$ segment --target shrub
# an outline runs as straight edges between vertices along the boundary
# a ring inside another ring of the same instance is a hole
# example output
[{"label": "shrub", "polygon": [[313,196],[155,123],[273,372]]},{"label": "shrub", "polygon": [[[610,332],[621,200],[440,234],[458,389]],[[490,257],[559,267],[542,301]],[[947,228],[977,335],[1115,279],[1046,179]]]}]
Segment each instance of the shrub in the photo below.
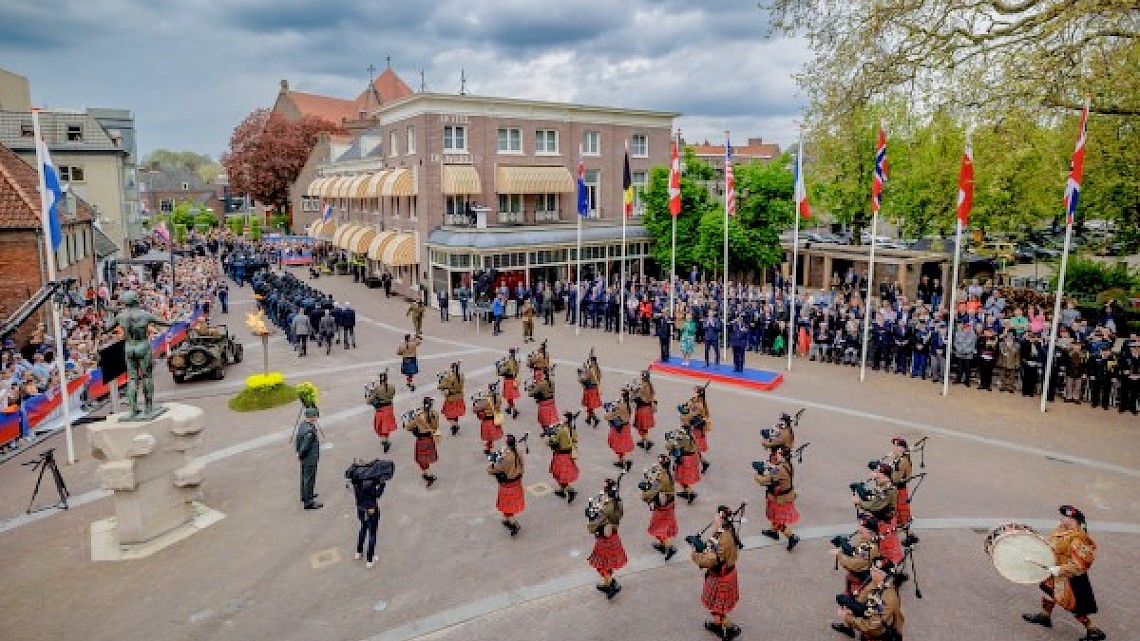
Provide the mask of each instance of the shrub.
[{"label": "shrub", "polygon": [[1140,273],[1133,273],[1122,261],[1109,266],[1097,261],[1071,256],[1067,266],[1065,288],[1067,292],[1092,296],[1098,295],[1108,290],[1117,289],[1127,291],[1134,291],[1140,287]]},{"label": "shrub", "polygon": [[317,407],[319,400],[319,391],[317,387],[310,382],[306,381],[296,385],[297,395],[302,404],[306,407]]}]

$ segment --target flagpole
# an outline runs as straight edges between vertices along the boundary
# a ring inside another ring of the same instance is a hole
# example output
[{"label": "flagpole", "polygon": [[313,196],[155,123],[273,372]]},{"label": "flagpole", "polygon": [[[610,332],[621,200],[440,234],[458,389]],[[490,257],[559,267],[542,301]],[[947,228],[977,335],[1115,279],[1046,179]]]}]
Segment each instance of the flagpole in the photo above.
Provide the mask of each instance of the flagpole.
[{"label": "flagpole", "polygon": [[866,299],[864,303],[865,310],[862,343],[860,373],[860,382],[865,381],[866,363],[871,316],[872,316],[871,302],[873,286],[874,262],[876,242],[878,211],[874,211],[872,219],[871,230],[871,242],[868,269]]},{"label": "flagpole", "polygon": [[1055,355],[1056,342],[1061,312],[1061,306],[1067,267],[1067,261],[1071,244],[1072,222],[1068,221],[1066,231],[1055,299],[1053,316],[1051,325],[1049,346],[1047,353],[1047,361],[1043,383],[1040,409],[1042,413],[1046,412],[1048,395]]},{"label": "flagpole", "polygon": [[[679,212],[675,214],[670,210],[672,230],[671,253],[671,261],[669,285],[669,292],[670,320],[675,320],[675,296],[676,274],[676,251],[677,219]],[[678,128],[674,145],[674,153],[680,153],[681,134]],[[680,165],[679,160],[677,168],[679,179]]]},{"label": "flagpole", "polygon": [[[579,318],[581,298],[582,294],[580,285],[581,279],[582,255],[582,222],[584,214],[580,209],[580,203],[576,203],[577,215],[576,265],[575,270],[574,286],[575,296],[575,312],[574,316],[575,326],[575,336],[581,335],[581,323]],[[583,161],[583,147],[581,143],[579,146],[579,164],[582,165]],[[576,201],[580,201],[581,195],[576,193]],[[576,192],[581,188],[576,184],[575,188]]]},{"label": "flagpole", "polygon": [[[624,320],[627,312],[626,305],[626,293],[625,282],[626,258],[627,220],[628,214],[626,210],[624,186],[622,199],[623,203],[621,212],[622,222],[621,257],[619,292],[620,307],[619,314],[619,343],[624,343],[624,337],[625,327]],[[626,164],[628,168],[628,151],[629,145],[627,139],[625,144],[626,154]]]},{"label": "flagpole", "polygon": [[[57,278],[56,269],[56,253],[52,238],[52,227],[50,223],[50,208],[47,197],[47,188],[44,170],[45,159],[42,154],[47,145],[42,138],[38,108],[32,108],[32,114],[34,135],[36,144],[37,169],[41,209],[41,216],[48,281],[55,282]],[[52,318],[55,349],[55,362],[59,373],[67,455],[69,465],[76,462],[72,429],[72,421],[66,367],[66,360],[64,355],[61,318],[62,307],[53,296],[51,307],[53,311]]]},{"label": "flagpole", "polygon": [[948,396],[950,372],[952,367],[953,349],[953,339],[955,330],[956,312],[956,300],[961,251],[961,241],[963,228],[961,218],[956,218],[956,234],[955,253],[952,271],[952,277],[949,285],[951,290],[949,300],[946,348],[946,363],[944,369],[944,377],[942,395]]},{"label": "flagpole", "polygon": [[729,131],[726,129],[726,170],[724,220],[722,293],[722,334],[721,338],[722,346],[722,351],[727,352],[728,315],[728,291],[727,287],[729,263],[729,226],[728,203],[730,196],[727,178],[729,170],[728,163],[731,162],[727,152],[730,147]]},{"label": "flagpole", "polygon": [[803,180],[802,149],[803,143],[801,126],[798,144],[798,153],[796,178],[797,182],[794,186],[793,204],[792,202],[794,225],[792,261],[791,268],[791,295],[789,309],[789,320],[788,357],[787,370],[792,371],[794,351],[791,347],[795,345],[795,308],[797,284],[798,236],[801,215],[796,200],[800,195],[798,191]]}]

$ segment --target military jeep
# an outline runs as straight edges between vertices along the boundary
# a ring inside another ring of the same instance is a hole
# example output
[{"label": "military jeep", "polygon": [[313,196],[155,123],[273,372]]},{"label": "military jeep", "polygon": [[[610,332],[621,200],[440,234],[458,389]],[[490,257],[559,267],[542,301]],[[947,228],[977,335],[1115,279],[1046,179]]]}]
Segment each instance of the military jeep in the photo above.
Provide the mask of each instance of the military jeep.
[{"label": "military jeep", "polygon": [[190,329],[185,340],[171,351],[167,359],[167,365],[176,383],[183,383],[186,379],[207,375],[216,380],[224,379],[226,366],[233,363],[241,363],[243,356],[243,347],[229,331],[225,324],[201,329]]}]

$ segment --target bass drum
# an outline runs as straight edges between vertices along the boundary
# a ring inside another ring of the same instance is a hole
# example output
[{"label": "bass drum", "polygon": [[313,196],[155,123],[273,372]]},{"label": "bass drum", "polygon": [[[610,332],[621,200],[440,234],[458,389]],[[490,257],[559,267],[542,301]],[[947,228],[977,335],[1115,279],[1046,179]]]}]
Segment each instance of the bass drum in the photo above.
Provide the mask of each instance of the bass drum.
[{"label": "bass drum", "polygon": [[1037,584],[1049,577],[1048,567],[1054,564],[1054,554],[1048,542],[1030,526],[1017,523],[1005,523],[991,530],[984,541],[983,549],[1000,575],[1011,582],[1022,584]]}]

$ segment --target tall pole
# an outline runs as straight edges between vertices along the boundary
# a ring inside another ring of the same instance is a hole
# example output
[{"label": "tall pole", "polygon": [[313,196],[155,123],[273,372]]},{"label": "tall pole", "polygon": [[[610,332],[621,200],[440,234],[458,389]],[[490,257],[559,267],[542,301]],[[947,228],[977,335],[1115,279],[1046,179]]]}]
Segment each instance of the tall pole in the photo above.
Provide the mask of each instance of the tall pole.
[{"label": "tall pole", "polygon": [[[621,259],[620,270],[619,297],[620,304],[619,315],[619,343],[624,343],[624,320],[627,312],[626,305],[625,275],[626,265],[627,211],[626,213],[624,186],[623,189],[623,203],[621,215],[622,219]],[[625,144],[626,154],[626,164],[628,167],[628,159],[629,145],[627,139]]]},{"label": "tall pole", "polygon": [[[42,138],[39,117],[39,109],[33,108],[32,113],[34,134],[36,142],[37,170],[41,209],[41,224],[43,229],[44,251],[48,281],[55,282],[57,278],[56,269],[56,254],[51,234],[50,213],[45,175],[46,143]],[[68,464],[72,464],[76,462],[72,429],[72,421],[63,342],[61,317],[62,306],[53,295],[51,304],[53,312],[52,317],[55,351],[55,362],[59,372],[62,411],[63,415]]]},{"label": "tall pole", "polygon": [[733,171],[728,165],[731,161],[728,151],[730,147],[729,131],[726,129],[726,164],[725,168],[726,176],[725,193],[723,242],[722,307],[721,311],[722,321],[722,351],[727,352],[728,316],[728,287],[727,289],[729,262],[729,199],[735,195],[730,195],[728,180],[729,173]]},{"label": "tall pole", "polygon": [[887,171],[885,122],[881,122],[878,133],[873,167],[872,188],[872,204],[871,243],[869,255],[866,298],[864,302],[865,309],[860,368],[860,382],[865,381],[866,363],[871,317],[873,313],[871,302],[874,285],[874,261],[877,242],[877,223],[882,201],[882,191],[887,178]]},{"label": "tall pole", "polygon": [[[671,216],[672,235],[671,246],[671,260],[669,285],[669,296],[670,320],[675,319],[675,293],[677,277],[676,274],[676,251],[677,229],[677,220],[679,212],[675,213],[671,210],[670,212]],[[681,144],[681,132],[678,128],[675,141],[674,154],[679,153]],[[679,179],[680,166],[679,161],[676,168]]]},{"label": "tall pole", "polygon": [[[581,298],[583,293],[580,285],[581,281],[582,255],[582,223],[585,212],[581,211],[581,201],[577,204],[577,222],[576,263],[573,284],[575,295],[575,311],[574,316],[576,336],[581,334],[581,323],[579,317],[581,306]],[[579,146],[579,172],[584,171],[583,150],[582,143]],[[581,200],[581,194],[575,194],[578,196],[577,200]],[[582,188],[576,184],[576,190]]]},{"label": "tall pole", "polygon": [[[800,221],[800,213],[798,209],[798,203],[794,200],[799,197],[799,193],[794,191],[792,210],[794,221],[793,246],[790,278],[791,282],[791,288],[789,304],[788,354],[787,371],[792,369],[794,353],[795,335],[796,308],[798,253],[798,236]],[[803,157],[802,151],[803,145],[802,128],[801,126],[798,144],[797,163],[797,183],[793,190],[799,190],[799,184],[804,180],[802,173],[803,169],[802,161]]]},{"label": "tall pole", "polygon": [[949,283],[950,291],[948,314],[946,350],[946,364],[944,368],[944,377],[942,395],[947,397],[949,388],[950,371],[952,366],[953,350],[953,339],[955,330],[957,289],[961,250],[961,241],[963,229],[961,219],[956,218],[956,234],[955,253],[953,265],[951,282]]},{"label": "tall pole", "polygon": [[1042,385],[1042,394],[1040,408],[1041,413],[1046,412],[1047,402],[1055,356],[1056,342],[1058,332],[1065,278],[1066,274],[1068,257],[1071,245],[1072,225],[1071,219],[1067,224],[1058,280],[1058,284],[1055,298],[1053,316],[1051,325],[1049,346],[1047,353],[1047,360],[1044,379]]}]

